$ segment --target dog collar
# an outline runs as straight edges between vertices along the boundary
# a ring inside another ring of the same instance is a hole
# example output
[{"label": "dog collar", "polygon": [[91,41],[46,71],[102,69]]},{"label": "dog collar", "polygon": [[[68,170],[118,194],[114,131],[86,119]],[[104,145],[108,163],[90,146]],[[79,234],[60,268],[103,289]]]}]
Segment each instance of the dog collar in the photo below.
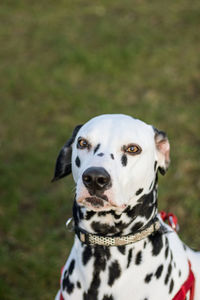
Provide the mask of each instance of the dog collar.
[{"label": "dog collar", "polygon": [[161,225],[158,219],[156,219],[144,229],[134,234],[124,236],[114,237],[105,236],[94,234],[89,233],[81,228],[76,226],[75,227],[74,229],[77,236],[79,237],[80,241],[87,244],[105,246],[121,246],[131,244],[139,241],[147,237],[161,228]]}]

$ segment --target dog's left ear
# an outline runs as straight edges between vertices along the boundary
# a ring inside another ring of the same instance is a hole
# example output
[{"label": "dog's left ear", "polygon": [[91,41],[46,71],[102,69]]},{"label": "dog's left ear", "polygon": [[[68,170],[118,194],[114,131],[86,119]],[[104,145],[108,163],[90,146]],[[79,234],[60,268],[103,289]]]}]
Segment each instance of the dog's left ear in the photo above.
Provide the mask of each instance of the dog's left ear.
[{"label": "dog's left ear", "polygon": [[52,180],[52,182],[53,182],[66,176],[70,174],[71,172],[71,161],[72,149],[72,145],[78,132],[83,125],[80,125],[76,126],[72,134],[72,136],[65,144],[62,149],[61,149],[56,161],[54,176]]},{"label": "dog's left ear", "polygon": [[161,174],[164,175],[166,172],[169,166],[170,162],[170,146],[166,133],[155,128],[154,127],[155,137],[155,142],[157,151],[158,159],[158,168]]}]

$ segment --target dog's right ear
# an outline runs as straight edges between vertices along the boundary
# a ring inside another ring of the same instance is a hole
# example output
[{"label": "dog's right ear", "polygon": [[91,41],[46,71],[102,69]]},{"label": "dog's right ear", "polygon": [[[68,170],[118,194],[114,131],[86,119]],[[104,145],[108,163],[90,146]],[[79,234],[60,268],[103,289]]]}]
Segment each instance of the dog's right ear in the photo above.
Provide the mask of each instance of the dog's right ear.
[{"label": "dog's right ear", "polygon": [[71,161],[72,149],[72,145],[78,132],[83,125],[80,125],[76,126],[72,134],[72,136],[65,144],[62,149],[61,149],[56,161],[54,176],[52,180],[52,182],[53,182],[66,176],[70,174],[71,172]]}]

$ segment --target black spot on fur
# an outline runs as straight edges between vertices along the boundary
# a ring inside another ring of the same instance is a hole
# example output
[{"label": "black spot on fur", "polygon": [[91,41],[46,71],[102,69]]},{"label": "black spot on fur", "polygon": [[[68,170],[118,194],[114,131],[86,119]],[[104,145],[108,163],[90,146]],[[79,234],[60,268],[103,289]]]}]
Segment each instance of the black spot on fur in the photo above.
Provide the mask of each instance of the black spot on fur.
[{"label": "black spot on fur", "polygon": [[173,254],[171,250],[170,251],[170,260],[172,263],[173,259]]},{"label": "black spot on fur", "polygon": [[128,206],[125,211],[130,218],[133,219],[139,216],[146,217],[144,218],[149,219],[152,214],[153,210],[155,210],[155,208],[157,204],[155,203],[154,202],[154,197],[153,190],[148,194],[143,195],[139,200],[138,198],[137,204],[133,207]]},{"label": "black spot on fur", "polygon": [[165,258],[167,259],[169,251],[169,246],[167,246],[165,250]]},{"label": "black spot on fur", "polygon": [[124,153],[121,158],[121,160],[122,166],[126,166],[127,164],[127,157]]},{"label": "black spot on fur", "polygon": [[89,220],[94,216],[96,212],[94,211],[87,211],[85,219],[88,220]]},{"label": "black spot on fur", "polygon": [[143,252],[139,251],[136,256],[135,263],[137,265],[141,264],[142,260],[142,253]]},{"label": "black spot on fur", "polygon": [[116,279],[120,277],[121,271],[120,267],[116,259],[109,267],[109,276],[108,283],[111,287],[113,285]]},{"label": "black spot on fur", "polygon": [[140,188],[140,189],[136,191],[136,195],[138,195],[142,193],[143,192],[143,188]]},{"label": "black spot on fur", "polygon": [[68,294],[71,294],[73,292],[74,288],[74,283],[73,283],[70,281],[68,271],[66,271],[64,275],[64,278],[62,282],[62,286],[63,290],[66,290]]},{"label": "black spot on fur", "polygon": [[167,273],[165,279],[165,281],[164,281],[167,286],[172,270],[171,262],[168,267]]},{"label": "black spot on fur", "polygon": [[110,154],[111,157],[114,161],[114,155],[112,154]]},{"label": "black spot on fur", "polygon": [[157,165],[157,161],[155,161],[154,166],[154,171],[156,171]]},{"label": "black spot on fur", "polygon": [[110,211],[110,212],[114,217],[116,219],[120,219],[121,215],[122,214],[118,214],[113,210]]},{"label": "black spot on fur", "polygon": [[171,279],[169,290],[169,293],[171,293],[174,287],[174,281],[175,280]]},{"label": "black spot on fur", "polygon": [[100,157],[104,156],[104,153],[103,153],[96,154]]},{"label": "black spot on fur", "polygon": [[152,245],[152,252],[153,256],[157,256],[160,252],[163,246],[162,235],[161,233],[157,231],[158,232],[156,232],[150,236],[149,235],[149,239]]},{"label": "black spot on fur", "polygon": [[179,270],[178,276],[181,277],[181,270]]},{"label": "black spot on fur", "polygon": [[88,263],[92,256],[92,251],[91,246],[85,245],[85,247],[83,251],[82,256],[83,265],[86,265]]},{"label": "black spot on fur", "polygon": [[95,147],[94,152],[94,154],[99,150],[100,146],[100,144],[99,144]]},{"label": "black spot on fur", "polygon": [[125,250],[126,250],[125,246],[118,246],[117,248],[121,254],[122,253],[124,256],[125,254]]},{"label": "black spot on fur", "polygon": [[80,167],[81,163],[80,159],[77,155],[75,162],[77,167]]},{"label": "black spot on fur", "polygon": [[138,222],[136,223],[135,223],[131,229],[131,232],[134,233],[138,231],[140,229],[142,229],[140,228],[144,225],[143,222]]},{"label": "black spot on fur", "polygon": [[162,274],[163,269],[163,265],[160,265],[157,269],[155,273],[156,278],[159,279]]},{"label": "black spot on fur", "polygon": [[97,216],[106,216],[107,215],[107,211],[104,211],[96,213],[99,215]]},{"label": "black spot on fur", "polygon": [[147,243],[145,240],[144,243],[143,247],[145,250]]},{"label": "black spot on fur", "polygon": [[114,300],[114,299],[111,294],[109,297],[108,295],[104,295],[103,300]]},{"label": "black spot on fur", "polygon": [[77,288],[81,289],[81,285],[80,281],[77,281]]},{"label": "black spot on fur", "polygon": [[151,274],[147,274],[144,281],[146,282],[144,283],[149,283],[150,282],[153,275],[153,273],[149,273]]},{"label": "black spot on fur", "polygon": [[91,224],[91,228],[95,231],[95,233],[101,234],[105,235],[103,234],[116,233],[116,229],[115,226],[111,226],[105,223],[102,223],[93,221]]},{"label": "black spot on fur", "polygon": [[89,288],[87,292],[84,292],[83,297],[84,300],[98,299],[98,289],[100,285],[101,281],[100,280],[100,272],[105,270],[107,260],[110,258],[110,250],[105,248],[109,248],[108,247],[98,246],[99,247],[94,247],[94,255],[93,253],[94,259],[94,264],[93,269],[92,280]]},{"label": "black spot on fur", "polygon": [[71,294],[73,292],[74,288],[74,283],[70,282],[69,277],[68,275],[67,277],[63,279],[63,290],[67,290],[68,294]]},{"label": "black spot on fur", "polygon": [[72,274],[75,266],[75,260],[73,259],[70,264],[68,271],[70,275]]},{"label": "black spot on fur", "polygon": [[132,249],[130,249],[128,255],[127,269],[129,267],[132,259]]}]

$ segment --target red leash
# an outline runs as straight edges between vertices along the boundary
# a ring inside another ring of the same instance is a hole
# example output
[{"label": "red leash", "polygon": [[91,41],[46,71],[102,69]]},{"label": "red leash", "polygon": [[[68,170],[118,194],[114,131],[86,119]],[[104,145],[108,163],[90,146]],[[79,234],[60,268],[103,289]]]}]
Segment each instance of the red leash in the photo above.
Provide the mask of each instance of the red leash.
[{"label": "red leash", "polygon": [[191,264],[190,261],[188,261],[189,265],[189,274],[188,278],[185,282],[181,287],[181,288],[178,292],[173,299],[174,300],[185,300],[187,292],[190,291],[190,300],[193,300],[194,298],[194,292],[195,278],[191,268]]},{"label": "red leash", "polygon": [[[187,294],[190,290],[190,300],[193,300],[194,298],[194,294],[195,278],[191,268],[191,263],[188,259],[189,267],[189,274],[187,279],[181,287],[177,294],[175,296],[172,300],[185,300]],[[166,212],[162,211],[161,210],[160,215],[163,221],[168,221],[168,223],[172,228],[172,229],[176,231],[179,229],[177,217],[174,214],[170,213],[167,214]]]},{"label": "red leash", "polygon": [[[191,264],[190,261],[188,261],[189,265],[189,274],[187,279],[183,284],[178,292],[174,297],[172,300],[185,300],[187,293],[190,292],[190,300],[194,300],[194,294],[195,278],[191,268]],[[163,221],[168,221],[169,225],[171,226],[173,230],[177,231],[179,227],[177,218],[174,214],[170,213],[167,214],[166,212],[162,211],[161,210],[160,215]],[[60,300],[64,300],[61,290],[60,293]],[[61,274],[62,275],[63,268],[62,267]]]}]

